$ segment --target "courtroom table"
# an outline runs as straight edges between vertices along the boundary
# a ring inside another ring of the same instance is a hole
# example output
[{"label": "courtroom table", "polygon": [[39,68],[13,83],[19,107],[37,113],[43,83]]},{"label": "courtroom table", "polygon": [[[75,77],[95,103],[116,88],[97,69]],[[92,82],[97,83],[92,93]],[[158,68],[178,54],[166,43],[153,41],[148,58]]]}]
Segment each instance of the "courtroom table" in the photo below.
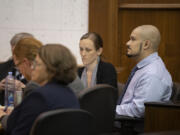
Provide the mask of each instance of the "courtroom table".
[{"label": "courtroom table", "polygon": [[169,131],[173,131],[180,130],[180,103],[164,102],[147,102],[149,103],[145,103],[145,127],[144,129],[145,133],[150,132],[156,132]]}]

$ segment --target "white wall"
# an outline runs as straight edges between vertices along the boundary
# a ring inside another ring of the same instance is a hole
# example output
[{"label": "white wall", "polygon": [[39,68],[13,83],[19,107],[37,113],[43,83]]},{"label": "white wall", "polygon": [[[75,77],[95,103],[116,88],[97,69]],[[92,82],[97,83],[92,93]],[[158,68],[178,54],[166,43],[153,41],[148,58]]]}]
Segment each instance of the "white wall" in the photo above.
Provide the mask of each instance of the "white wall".
[{"label": "white wall", "polygon": [[76,57],[79,64],[81,64],[81,61],[79,53],[79,40],[82,35],[87,32],[88,28],[88,0],[0,0],[0,61],[4,61],[8,59],[11,55],[9,42],[12,36],[17,33],[22,32],[27,32],[31,33],[38,39],[44,43],[61,43],[65,45],[70,48],[73,53]]}]

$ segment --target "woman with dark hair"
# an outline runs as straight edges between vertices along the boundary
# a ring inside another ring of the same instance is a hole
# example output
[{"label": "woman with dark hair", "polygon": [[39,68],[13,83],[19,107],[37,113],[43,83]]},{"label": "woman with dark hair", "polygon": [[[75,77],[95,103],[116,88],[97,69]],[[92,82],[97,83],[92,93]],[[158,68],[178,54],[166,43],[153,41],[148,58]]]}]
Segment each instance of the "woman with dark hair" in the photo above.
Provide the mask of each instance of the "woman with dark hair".
[{"label": "woman with dark hair", "polygon": [[117,88],[117,74],[115,69],[113,65],[109,63],[102,61],[100,57],[102,53],[103,49],[103,42],[101,37],[97,33],[91,32],[83,35],[80,39],[80,43],[79,45],[80,49],[80,53],[84,67],[79,68],[78,70],[78,74],[85,86],[86,87],[91,87],[97,84],[108,84],[116,88]]},{"label": "woman with dark hair", "polygon": [[53,44],[49,45],[46,45],[40,48],[39,52],[34,61],[32,65],[32,71],[31,80],[42,86],[34,90],[27,96],[23,100],[21,104],[20,104],[13,110],[8,119],[7,124],[6,134],[11,135],[25,135],[29,134],[33,123],[37,116],[43,112],[57,109],[66,108],[79,108],[79,104],[77,99],[74,93],[67,85],[71,82],[76,78],[76,72],[77,66],[76,61],[74,57],[71,52],[67,48],[62,45],[58,44]]}]

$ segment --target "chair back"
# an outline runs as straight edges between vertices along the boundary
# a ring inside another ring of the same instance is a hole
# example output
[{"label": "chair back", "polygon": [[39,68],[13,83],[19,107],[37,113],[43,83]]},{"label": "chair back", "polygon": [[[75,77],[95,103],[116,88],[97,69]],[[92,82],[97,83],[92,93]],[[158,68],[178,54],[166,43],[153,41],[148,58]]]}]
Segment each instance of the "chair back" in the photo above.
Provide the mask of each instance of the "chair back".
[{"label": "chair back", "polygon": [[99,84],[93,87],[89,88],[88,88],[82,91],[79,95],[79,100],[81,108],[82,109],[86,110],[94,115],[95,121],[95,127],[96,133],[100,134],[101,133],[107,133],[112,131],[113,130],[113,126],[115,114],[115,110],[117,99],[117,89],[109,85],[105,84]]},{"label": "chair back", "polygon": [[118,82],[118,97],[122,94],[125,84]]},{"label": "chair back", "polygon": [[172,94],[170,100],[173,102],[180,102],[180,83],[176,82],[173,83]]},{"label": "chair back", "polygon": [[94,135],[93,127],[94,123],[93,124],[94,119],[92,115],[88,112],[84,110],[78,109],[59,109],[57,110],[56,110],[45,112],[39,115],[37,119],[35,121],[32,127],[30,135]]}]

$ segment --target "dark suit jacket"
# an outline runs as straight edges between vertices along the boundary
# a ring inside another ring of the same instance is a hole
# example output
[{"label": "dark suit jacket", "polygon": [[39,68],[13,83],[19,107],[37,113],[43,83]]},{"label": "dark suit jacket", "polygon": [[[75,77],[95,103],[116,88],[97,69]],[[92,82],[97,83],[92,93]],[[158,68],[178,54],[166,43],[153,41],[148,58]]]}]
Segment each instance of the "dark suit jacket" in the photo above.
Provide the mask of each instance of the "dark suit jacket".
[{"label": "dark suit jacket", "polygon": [[71,89],[67,87],[54,82],[50,82],[44,86],[32,91],[28,96],[24,98],[21,104],[16,107],[15,108],[9,117],[7,123],[7,127],[6,134],[9,135],[28,135],[34,121],[40,113],[45,112],[51,110],[63,108],[79,108],[79,104],[77,99]]},{"label": "dark suit jacket", "polygon": [[[29,84],[28,82],[26,86],[23,90],[23,99],[27,96],[34,90],[40,87],[38,84],[32,81],[29,82]],[[4,130],[5,129],[6,131],[7,127],[7,120],[9,116],[10,115],[4,115],[4,116],[0,118],[2,120],[0,122]]]},{"label": "dark suit jacket", "polygon": [[15,79],[19,80],[25,84],[27,83],[27,80],[23,78],[22,79],[22,74],[18,72],[16,68],[15,67],[15,63],[14,65],[13,59],[9,59],[9,60],[0,64],[0,81],[5,78],[5,77],[9,74],[7,73],[11,71],[13,75],[15,78]]},{"label": "dark suit jacket", "polygon": [[[97,82],[95,83],[100,84],[108,84],[116,88],[117,88],[117,74],[115,69],[113,65],[109,63],[105,62],[104,62],[100,60],[97,71],[97,76],[96,74]],[[78,74],[81,79],[81,77],[82,73],[84,69],[84,67],[82,67],[78,69]]]},{"label": "dark suit jacket", "polygon": [[0,81],[6,77],[9,71],[15,70],[14,69],[14,63],[12,59],[9,60],[0,64]]}]

